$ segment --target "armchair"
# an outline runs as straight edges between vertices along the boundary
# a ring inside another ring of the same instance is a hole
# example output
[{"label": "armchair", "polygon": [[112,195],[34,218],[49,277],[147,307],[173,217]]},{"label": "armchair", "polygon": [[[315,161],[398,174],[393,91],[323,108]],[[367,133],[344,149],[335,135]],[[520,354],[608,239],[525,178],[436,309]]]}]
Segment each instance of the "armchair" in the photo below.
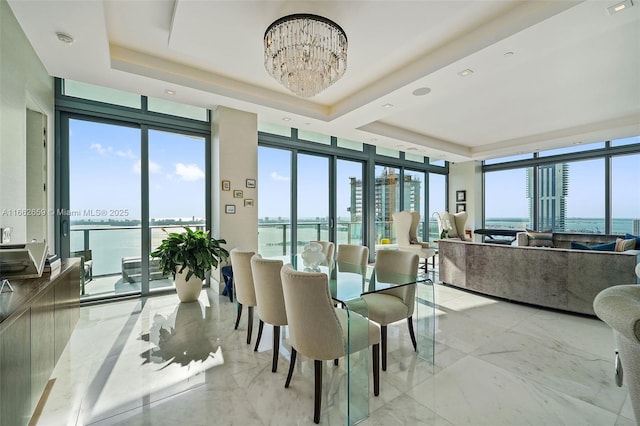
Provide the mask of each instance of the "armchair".
[{"label": "armchair", "polygon": [[401,211],[393,214],[398,249],[402,251],[409,251],[418,254],[420,258],[424,258],[425,262],[424,266],[427,270],[427,260],[435,255],[436,251],[428,247],[428,243],[422,243],[417,240],[417,229],[420,219],[420,214],[416,212]]},{"label": "armchair", "polygon": [[85,287],[86,283],[91,281],[93,278],[92,263],[93,265],[92,256],[92,251],[89,249],[85,250],[70,252],[70,257],[79,257],[81,260],[81,267],[80,265],[81,273],[81,294],[84,295],[85,293]]},{"label": "armchair", "polygon": [[454,214],[453,215],[446,211],[442,212],[434,212],[438,223],[438,232],[441,237],[444,230],[447,230],[447,234],[445,238],[454,238],[466,241],[473,241],[469,237],[465,235],[465,228],[468,217],[467,211]]}]

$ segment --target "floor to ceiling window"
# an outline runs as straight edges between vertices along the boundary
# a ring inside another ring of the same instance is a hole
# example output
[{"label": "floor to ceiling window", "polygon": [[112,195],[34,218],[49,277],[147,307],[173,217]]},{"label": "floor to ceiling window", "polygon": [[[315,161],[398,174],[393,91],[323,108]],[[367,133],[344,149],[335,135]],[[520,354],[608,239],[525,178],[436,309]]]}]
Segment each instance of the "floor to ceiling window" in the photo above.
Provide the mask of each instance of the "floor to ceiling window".
[{"label": "floor to ceiling window", "polygon": [[379,165],[375,165],[375,192],[374,207],[376,244],[384,244],[395,243],[396,239],[393,224],[392,214],[401,210],[400,201],[400,170],[394,167]]},{"label": "floor to ceiling window", "polygon": [[437,220],[434,215],[437,212],[442,212],[446,210],[446,175],[431,173],[429,175],[428,198],[428,221],[429,225],[428,234],[428,240],[431,244],[440,237],[438,230],[438,225]]},{"label": "floor to ceiling window", "polygon": [[71,119],[69,123],[69,207],[70,251],[77,256],[84,256],[85,262],[90,263],[91,274],[85,278],[84,297],[141,292],[139,286],[132,286],[117,278],[107,285],[96,285],[99,279],[110,276],[117,277],[121,275],[122,258],[141,258],[141,234],[140,223],[141,217],[140,194],[140,129],[85,120]]},{"label": "floor to ceiling window", "polygon": [[291,205],[291,178],[292,156],[291,151],[260,146],[258,150],[258,201],[258,232],[259,252],[264,256],[272,256],[287,255],[291,253],[291,248],[290,244],[292,236]]},{"label": "floor to ceiling window", "polygon": [[337,220],[336,241],[337,244],[347,244],[362,245],[364,241],[363,224],[364,205],[363,164],[359,162],[340,159],[337,161],[336,176],[336,189]]},{"label": "floor to ceiling window", "polygon": [[329,158],[304,154],[297,154],[297,227],[298,251],[301,251],[303,246],[309,242],[318,240],[329,241]]},{"label": "floor to ceiling window", "polygon": [[209,156],[210,126],[206,110],[76,82],[56,80],[56,107],[60,132],[56,147],[60,160],[57,164],[59,187],[56,191],[56,208],[70,213],[58,217],[56,251],[62,255],[82,256],[90,271],[84,278],[81,291],[85,300],[119,296],[137,293],[147,295],[152,290],[172,288],[172,277],[162,277],[156,260],[150,258],[150,253],[168,232],[180,232],[183,226],[208,228],[206,178],[210,175]]},{"label": "floor to ceiling window", "polygon": [[485,195],[485,227],[523,229],[551,230],[555,232],[611,234],[640,233],[640,187],[637,183],[637,171],[640,166],[640,136],[610,141],[586,145],[580,150],[574,147],[531,154],[517,158],[509,157],[487,161],[483,167]]},{"label": "floor to ceiling window", "polygon": [[[149,187],[149,216],[150,250],[154,251],[169,232],[184,232],[183,226],[193,229],[206,229],[205,186],[206,171],[205,160],[205,138],[164,131],[149,130],[149,158],[148,165]],[[151,260],[149,266],[149,285],[151,291],[172,287],[173,281],[163,276],[156,260]]]}]

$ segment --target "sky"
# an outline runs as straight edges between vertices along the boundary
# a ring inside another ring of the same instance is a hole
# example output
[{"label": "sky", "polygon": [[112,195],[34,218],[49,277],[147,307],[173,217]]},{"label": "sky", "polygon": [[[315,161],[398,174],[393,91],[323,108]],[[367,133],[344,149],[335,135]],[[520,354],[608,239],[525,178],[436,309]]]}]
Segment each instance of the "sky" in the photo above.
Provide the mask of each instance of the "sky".
[{"label": "sky", "polygon": [[[140,129],[76,120],[70,120],[70,155],[71,209],[77,216],[95,219],[140,219]],[[203,218],[205,214],[205,150],[204,139],[152,130],[149,134],[150,218]],[[258,177],[259,217],[290,217],[291,152],[260,147]],[[571,163],[567,217],[604,217],[604,159]],[[528,217],[525,174],[523,170],[514,170],[486,174],[486,217]],[[298,159],[298,218],[326,217],[328,210],[328,158],[301,154]],[[640,154],[613,158],[613,218],[640,218]],[[349,177],[362,178],[362,167],[360,162],[339,160],[337,172],[337,211],[339,217],[349,217],[350,193]],[[432,211],[444,210],[444,177],[435,176],[431,186],[430,205]]]}]

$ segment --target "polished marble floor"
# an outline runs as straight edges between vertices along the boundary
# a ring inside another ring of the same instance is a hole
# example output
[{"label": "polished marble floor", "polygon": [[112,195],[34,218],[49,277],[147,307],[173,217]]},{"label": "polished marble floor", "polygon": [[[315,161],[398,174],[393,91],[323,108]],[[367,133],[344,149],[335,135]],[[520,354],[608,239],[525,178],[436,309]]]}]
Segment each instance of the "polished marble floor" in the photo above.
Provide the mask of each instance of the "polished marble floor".
[{"label": "polished marble floor", "polygon": [[[79,323],[53,374],[54,383],[37,425],[313,425],[313,364],[300,356],[290,389],[283,388],[289,363],[287,347],[284,343],[277,373],[271,373],[271,330],[266,326],[259,351],[253,352],[257,323],[251,345],[246,344],[246,315],[239,330],[233,330],[235,310],[227,298],[210,289],[203,291],[198,303],[180,304],[175,294],[82,307]],[[370,416],[360,424],[364,426],[381,425],[635,425],[626,387],[617,388],[613,381],[613,338],[609,327],[596,319],[554,312],[492,299],[436,284],[436,331],[435,366],[419,359],[412,350],[405,321],[389,327],[389,366],[381,375],[380,397],[370,396]],[[338,424],[336,394],[329,393],[344,382],[343,362],[336,368],[330,361],[325,368],[325,389],[321,424]]]}]

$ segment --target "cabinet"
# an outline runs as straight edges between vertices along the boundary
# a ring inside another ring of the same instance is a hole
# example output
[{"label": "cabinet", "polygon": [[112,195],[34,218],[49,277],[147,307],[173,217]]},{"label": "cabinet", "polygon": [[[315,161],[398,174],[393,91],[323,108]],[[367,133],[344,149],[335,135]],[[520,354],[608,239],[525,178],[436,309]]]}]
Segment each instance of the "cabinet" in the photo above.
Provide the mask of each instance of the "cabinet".
[{"label": "cabinet", "polygon": [[15,292],[0,294],[0,425],[27,425],[56,363],[68,341],[79,317],[80,271],[80,259],[69,259],[64,261],[60,272],[53,277],[45,276],[36,279],[11,281]]}]

